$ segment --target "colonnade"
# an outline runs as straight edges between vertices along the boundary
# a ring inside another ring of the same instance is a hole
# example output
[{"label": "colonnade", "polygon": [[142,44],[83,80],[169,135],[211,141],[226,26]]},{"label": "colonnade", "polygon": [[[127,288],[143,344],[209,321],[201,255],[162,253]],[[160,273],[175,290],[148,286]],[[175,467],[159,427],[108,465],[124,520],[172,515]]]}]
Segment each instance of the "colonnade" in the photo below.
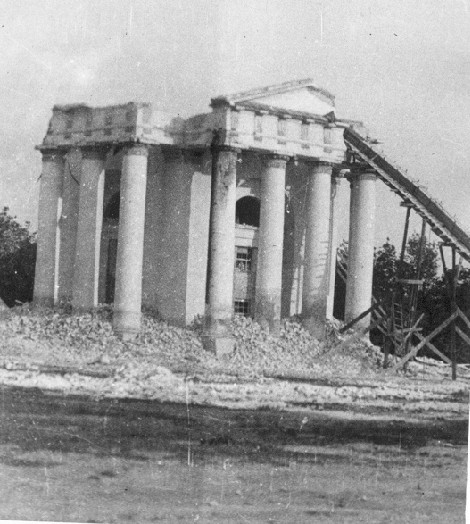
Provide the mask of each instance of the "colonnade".
[{"label": "colonnade", "polygon": [[[219,352],[234,347],[227,328],[233,316],[233,279],[234,261],[237,156],[241,152],[226,146],[213,144],[212,151],[211,209],[209,235],[209,261],[206,321],[206,345]],[[124,148],[121,178],[121,197],[113,325],[116,331],[124,336],[133,336],[139,331],[141,319],[142,274],[148,146],[128,143]],[[306,225],[302,296],[304,325],[319,338],[324,328],[324,320],[331,314],[335,257],[332,194],[334,190],[333,166],[329,163],[310,161],[306,198]],[[255,319],[275,334],[279,332],[281,316],[282,267],[287,157],[266,153],[262,160],[260,197],[261,201],[259,240],[254,312]],[[72,295],[72,305],[76,310],[96,308],[98,298],[99,263],[103,208],[104,174],[109,149],[84,147],[82,155]],[[371,306],[375,208],[375,173],[362,171],[350,171],[351,190],[348,279],[346,297],[346,320],[351,320]],[[39,205],[38,246],[34,299],[36,303],[50,306],[57,302],[62,188],[64,176],[64,150],[42,150],[43,160]]]},{"label": "colonnade", "polygon": [[[140,144],[130,144],[124,147],[120,187],[120,214],[113,323],[115,331],[126,337],[133,336],[139,332],[141,323],[142,275],[148,147]],[[109,152],[108,148],[86,147],[81,150],[82,155],[79,185],[78,217],[75,247],[75,262],[73,266],[72,305],[75,310],[89,310],[98,306],[99,263],[103,213],[104,179],[106,159]],[[50,307],[59,301],[58,281],[61,237],[60,232],[60,222],[67,217],[62,217],[62,195],[66,150],[42,150],[42,169],[39,201],[38,244],[34,293],[34,304]]]},{"label": "colonnade", "polygon": [[[228,276],[233,274],[234,258],[236,179],[237,151],[223,146],[212,146],[212,177],[208,308],[206,312],[206,346],[218,352],[230,351],[233,347],[228,325],[233,315],[233,292],[232,279]],[[304,326],[319,339],[325,334],[325,319],[332,317],[336,256],[335,247],[335,219],[333,201],[337,183],[333,173],[333,166],[326,162],[310,162],[306,201],[307,208],[302,291],[302,314]],[[286,158],[275,154],[263,154],[260,196],[261,200],[258,260],[256,279],[254,317],[260,324],[274,334],[279,334],[281,315],[282,267],[285,203]],[[375,220],[375,172],[351,171],[349,177],[351,184],[349,248],[350,252],[346,296],[346,322],[354,319],[371,306]],[[364,317],[359,325],[365,326],[370,318]]]}]

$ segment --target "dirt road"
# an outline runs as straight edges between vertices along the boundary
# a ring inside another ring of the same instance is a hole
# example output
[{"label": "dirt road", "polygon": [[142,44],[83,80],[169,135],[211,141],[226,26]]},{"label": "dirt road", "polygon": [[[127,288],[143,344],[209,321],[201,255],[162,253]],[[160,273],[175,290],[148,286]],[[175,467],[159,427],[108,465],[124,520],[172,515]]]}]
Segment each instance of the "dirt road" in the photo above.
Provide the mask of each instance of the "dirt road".
[{"label": "dirt road", "polygon": [[26,519],[89,522],[243,522],[424,523],[464,523],[466,464],[467,422],[462,417],[449,420],[418,420],[405,415],[399,420],[388,417],[363,417],[345,412],[233,410],[134,400],[94,400],[84,397],[44,394],[40,390],[4,387],[1,393],[0,464],[0,519]]}]

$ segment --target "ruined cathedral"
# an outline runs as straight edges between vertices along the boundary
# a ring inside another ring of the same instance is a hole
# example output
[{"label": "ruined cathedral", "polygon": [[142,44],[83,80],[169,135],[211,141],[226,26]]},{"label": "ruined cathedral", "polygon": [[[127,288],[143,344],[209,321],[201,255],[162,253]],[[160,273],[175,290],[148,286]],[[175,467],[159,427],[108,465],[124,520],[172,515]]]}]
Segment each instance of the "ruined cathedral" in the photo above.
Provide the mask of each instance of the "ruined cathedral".
[{"label": "ruined cathedral", "polygon": [[376,173],[364,164],[347,165],[344,129],[360,129],[361,123],[337,118],[334,96],[308,79],[212,98],[209,112],[183,120],[163,112],[144,102],[93,108],[83,104],[55,106],[44,141],[38,148],[42,155],[39,207],[38,246],[34,299],[37,304],[51,305],[68,299],[77,310],[88,310],[102,303],[114,304],[114,326],[117,331],[128,335],[139,331],[141,306],[150,307],[171,324],[186,325],[199,315],[205,315],[208,333],[215,342],[224,338],[224,326],[236,313],[251,316],[276,334],[281,319],[298,313],[307,327],[319,335],[326,318],[332,317],[335,267],[335,188],[339,177],[348,176],[351,183],[350,268],[355,278],[348,279],[345,316],[352,319],[371,305]]}]

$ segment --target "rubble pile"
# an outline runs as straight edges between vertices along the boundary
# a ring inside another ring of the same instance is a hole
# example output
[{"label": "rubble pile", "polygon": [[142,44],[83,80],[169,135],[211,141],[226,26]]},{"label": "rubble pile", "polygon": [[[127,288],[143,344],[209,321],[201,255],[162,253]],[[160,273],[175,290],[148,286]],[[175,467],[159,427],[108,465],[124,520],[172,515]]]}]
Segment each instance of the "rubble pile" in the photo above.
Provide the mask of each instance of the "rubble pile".
[{"label": "rubble pile", "polygon": [[[221,406],[236,409],[341,409],[353,413],[355,408],[371,414],[379,411],[425,413],[430,416],[468,413],[468,372],[453,383],[449,377],[449,368],[423,361],[410,364],[406,376],[384,375],[382,355],[379,349],[362,340],[353,332],[341,336],[335,326],[328,326],[326,339],[320,342],[311,336],[296,319],[286,320],[278,338],[271,336],[251,319],[237,317],[232,324],[232,332],[236,342],[234,353],[220,358],[203,348],[200,337],[202,325],[201,318],[189,329],[170,326],[149,313],[144,313],[141,333],[131,342],[122,341],[112,330],[112,310],[103,306],[90,313],[72,314],[69,307],[46,310],[31,310],[26,306],[7,311],[0,319],[0,383],[6,386],[31,387],[68,394],[90,395],[94,398],[134,398]],[[422,373],[425,368],[435,370],[432,376]]]},{"label": "rubble pile", "polygon": [[368,344],[359,342],[344,349],[337,349],[338,338],[331,332],[326,341],[320,343],[294,319],[285,322],[278,337],[271,336],[250,318],[236,317],[232,325],[232,332],[236,342],[233,354],[220,358],[204,350],[200,339],[202,324],[200,319],[190,328],[178,328],[160,320],[150,313],[143,313],[142,333],[133,341],[125,342],[113,333],[111,321],[113,312],[109,306],[102,306],[90,313],[74,314],[66,305],[55,309],[33,310],[26,306],[10,310],[0,323],[1,358],[5,364],[17,362],[33,364],[70,366],[80,369],[97,368],[132,376],[145,376],[154,368],[160,366],[185,375],[201,375],[207,378],[226,375],[249,379],[265,376],[293,375],[307,372],[313,376],[362,376],[376,373],[379,367],[377,356]]},{"label": "rubble pile", "polygon": [[370,352],[370,344],[359,342],[350,347],[346,351],[338,347],[338,339],[332,331],[322,343],[317,340],[306,330],[302,326],[299,320],[295,319],[286,320],[278,338],[271,336],[250,318],[238,317],[233,321],[233,333],[236,340],[236,349],[229,361],[236,369],[248,365],[252,374],[260,376],[277,376],[302,375],[306,373],[313,377],[318,376],[360,376],[370,372],[375,373],[377,369],[376,359]]}]

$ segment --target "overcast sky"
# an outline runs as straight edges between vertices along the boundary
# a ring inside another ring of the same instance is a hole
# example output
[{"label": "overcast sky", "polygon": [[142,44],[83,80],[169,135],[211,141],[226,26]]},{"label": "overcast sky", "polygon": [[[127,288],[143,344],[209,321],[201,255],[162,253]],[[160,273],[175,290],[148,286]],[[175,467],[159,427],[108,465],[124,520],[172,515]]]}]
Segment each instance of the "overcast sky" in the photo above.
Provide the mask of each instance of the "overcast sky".
[{"label": "overcast sky", "polygon": [[[41,166],[40,154],[33,148],[43,140],[53,104],[81,102],[97,105],[131,101],[150,101],[160,109],[186,116],[207,110],[211,96],[312,76],[317,84],[336,94],[337,116],[363,120],[372,134],[384,142],[384,152],[423,184],[470,231],[470,4],[468,0],[97,0],[0,0],[0,115],[3,140],[0,149],[0,204],[8,205],[18,218],[36,223],[38,183]],[[402,226],[404,211],[386,189],[379,190],[380,212],[376,238],[382,242],[389,232],[395,235]],[[342,187],[343,201],[349,188]]]}]

